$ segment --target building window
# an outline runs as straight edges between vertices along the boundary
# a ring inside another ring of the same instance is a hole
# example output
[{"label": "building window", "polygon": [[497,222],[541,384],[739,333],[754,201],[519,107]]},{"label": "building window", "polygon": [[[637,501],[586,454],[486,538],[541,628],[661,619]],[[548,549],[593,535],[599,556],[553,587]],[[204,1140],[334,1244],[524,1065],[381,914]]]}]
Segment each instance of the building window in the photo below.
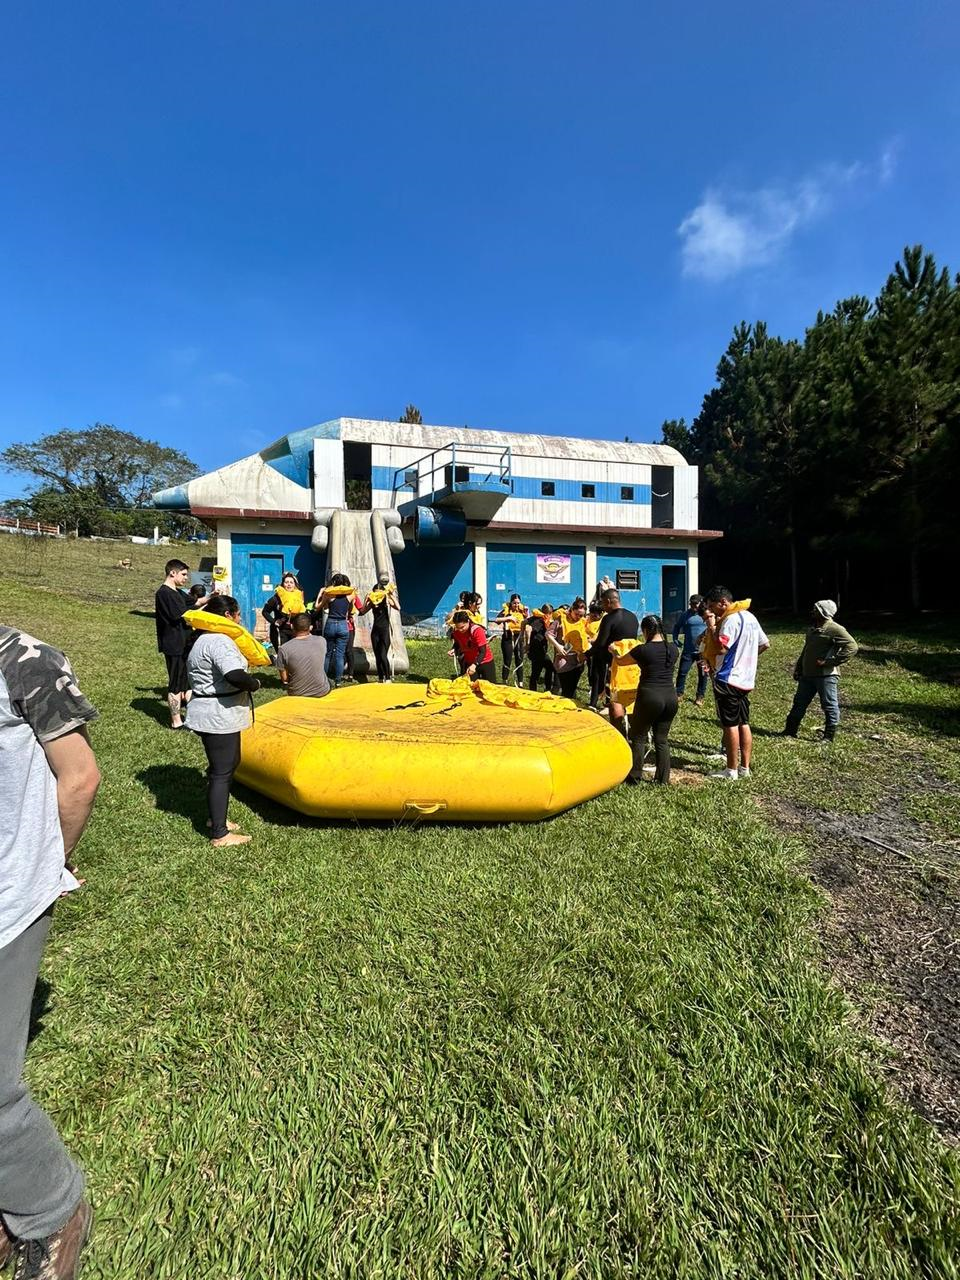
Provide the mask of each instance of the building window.
[{"label": "building window", "polygon": [[634,486],[621,486],[620,495],[621,501],[628,502],[634,501]]},{"label": "building window", "polygon": [[418,471],[414,469],[404,471],[403,487],[416,490],[418,486]]},{"label": "building window", "polygon": [[640,590],[641,586],[640,572],[638,569],[626,570],[617,569],[616,572],[616,586],[619,591],[628,590]]},{"label": "building window", "polygon": [[583,499],[595,499],[595,484],[581,484],[581,495]]},{"label": "building window", "polygon": [[551,481],[541,481],[541,496],[548,497],[555,497],[555,482]]}]

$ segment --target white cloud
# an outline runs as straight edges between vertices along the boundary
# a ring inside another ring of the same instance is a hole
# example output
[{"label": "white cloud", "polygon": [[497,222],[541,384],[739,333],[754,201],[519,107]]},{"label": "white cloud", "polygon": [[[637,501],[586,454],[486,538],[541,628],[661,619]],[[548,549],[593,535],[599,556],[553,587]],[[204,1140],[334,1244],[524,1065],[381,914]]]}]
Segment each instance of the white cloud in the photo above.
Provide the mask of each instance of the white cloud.
[{"label": "white cloud", "polygon": [[226,370],[220,370],[207,375],[204,380],[206,384],[213,387],[232,388],[237,388],[245,386],[244,379]]},{"label": "white cloud", "polygon": [[739,191],[708,188],[699,204],[683,220],[677,229],[682,241],[681,256],[683,275],[713,282],[724,280],[744,270],[772,262],[800,229],[821,217],[848,191],[864,192],[889,182],[895,171],[899,146],[896,140],[888,144],[875,162],[855,162],[847,166],[827,165],[789,187],[766,186],[753,191]]}]

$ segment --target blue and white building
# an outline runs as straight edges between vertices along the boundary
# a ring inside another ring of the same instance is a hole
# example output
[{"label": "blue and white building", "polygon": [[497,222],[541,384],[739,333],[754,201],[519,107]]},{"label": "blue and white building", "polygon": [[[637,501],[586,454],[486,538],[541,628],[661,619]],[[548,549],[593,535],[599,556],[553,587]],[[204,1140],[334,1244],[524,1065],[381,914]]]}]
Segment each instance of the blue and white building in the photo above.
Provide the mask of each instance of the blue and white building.
[{"label": "blue and white building", "polygon": [[478,590],[490,612],[516,590],[530,606],[565,603],[578,594],[588,598],[605,574],[619,585],[625,604],[635,611],[675,615],[698,585],[698,544],[722,534],[698,528],[698,472],[675,450],[667,446],[342,418],[287,434],[264,450],[155,496],[157,506],[192,512],[217,530],[217,562],[226,569],[229,590],[239,598],[248,625],[285,571],[295,571],[309,595],[337,568],[364,590],[372,585],[373,559],[350,549],[356,542],[331,533],[352,511],[380,532],[380,550],[388,544],[405,622],[427,624],[444,617],[464,589]]}]

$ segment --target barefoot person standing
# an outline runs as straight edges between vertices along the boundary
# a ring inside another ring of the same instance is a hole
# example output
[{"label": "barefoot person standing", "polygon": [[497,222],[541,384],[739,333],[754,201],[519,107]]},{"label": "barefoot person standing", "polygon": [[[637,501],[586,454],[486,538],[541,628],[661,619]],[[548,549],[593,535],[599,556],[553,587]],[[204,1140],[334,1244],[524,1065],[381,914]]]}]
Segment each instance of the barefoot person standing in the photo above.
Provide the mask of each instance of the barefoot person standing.
[{"label": "barefoot person standing", "polygon": [[48,1277],[52,1280],[71,1280],[91,1227],[92,1211],[84,1196],[84,1176],[70,1157],[49,1118],[32,1099],[22,1077],[32,1002],[41,958],[57,900],[80,885],[71,868],[72,856],[93,806],[100,778],[85,726],[98,714],[77,687],[69,662],[61,652],[13,628],[0,626],[0,809],[5,819],[0,825],[0,1271],[16,1256],[16,1278]]},{"label": "barefoot person standing", "polygon": [[[233,775],[240,762],[240,733],[252,724],[251,694],[260,688],[259,680],[247,673],[247,662],[232,637],[221,633],[203,632],[193,644],[187,660],[187,672],[193,696],[187,711],[188,727],[200,736],[208,761],[207,779],[208,827],[211,842],[217,847],[249,843],[251,836],[239,833],[237,825],[228,821],[227,815]],[[239,604],[232,596],[218,595],[207,602],[206,611],[240,623]]]}]

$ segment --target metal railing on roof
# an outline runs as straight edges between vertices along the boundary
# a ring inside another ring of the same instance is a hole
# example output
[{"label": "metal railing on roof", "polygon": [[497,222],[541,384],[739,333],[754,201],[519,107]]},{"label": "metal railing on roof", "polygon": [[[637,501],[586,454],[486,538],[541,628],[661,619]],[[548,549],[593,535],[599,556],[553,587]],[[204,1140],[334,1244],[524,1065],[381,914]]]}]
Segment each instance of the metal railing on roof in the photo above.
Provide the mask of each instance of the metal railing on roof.
[{"label": "metal railing on roof", "polygon": [[414,498],[426,497],[444,489],[455,492],[461,486],[496,486],[509,493],[512,482],[512,456],[511,445],[501,450],[496,447],[475,446],[451,443],[427,454],[413,462],[394,471],[393,494],[400,500],[408,501]]}]

